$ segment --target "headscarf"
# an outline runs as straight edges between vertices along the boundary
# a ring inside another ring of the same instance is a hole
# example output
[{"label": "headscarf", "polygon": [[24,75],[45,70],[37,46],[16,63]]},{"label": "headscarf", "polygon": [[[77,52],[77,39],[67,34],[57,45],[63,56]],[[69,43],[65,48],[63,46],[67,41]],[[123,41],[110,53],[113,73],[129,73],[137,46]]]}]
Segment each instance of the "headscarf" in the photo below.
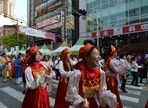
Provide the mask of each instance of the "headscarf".
[{"label": "headscarf", "polygon": [[30,54],[36,54],[34,53],[39,52],[38,48],[35,46],[34,46],[30,48],[29,53]]},{"label": "headscarf", "polygon": [[83,59],[85,59],[92,47],[93,48],[95,46],[88,43],[85,45],[85,46],[80,48],[79,53],[79,57]]},{"label": "headscarf", "polygon": [[69,53],[69,49],[67,48],[65,48],[62,52],[62,54],[61,52],[62,57]]}]

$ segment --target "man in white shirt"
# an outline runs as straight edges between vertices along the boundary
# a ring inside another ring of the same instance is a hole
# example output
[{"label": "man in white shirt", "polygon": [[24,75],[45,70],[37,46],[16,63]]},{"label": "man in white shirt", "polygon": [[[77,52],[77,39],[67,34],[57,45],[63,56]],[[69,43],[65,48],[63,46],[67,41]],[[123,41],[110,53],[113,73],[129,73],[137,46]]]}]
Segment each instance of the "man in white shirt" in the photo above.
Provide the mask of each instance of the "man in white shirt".
[{"label": "man in white shirt", "polygon": [[135,86],[139,87],[138,84],[138,68],[142,68],[143,66],[142,65],[140,66],[137,64],[136,59],[137,58],[133,57],[131,58],[132,64],[131,68],[132,66],[132,72],[133,78],[131,84],[131,85],[135,85]]}]

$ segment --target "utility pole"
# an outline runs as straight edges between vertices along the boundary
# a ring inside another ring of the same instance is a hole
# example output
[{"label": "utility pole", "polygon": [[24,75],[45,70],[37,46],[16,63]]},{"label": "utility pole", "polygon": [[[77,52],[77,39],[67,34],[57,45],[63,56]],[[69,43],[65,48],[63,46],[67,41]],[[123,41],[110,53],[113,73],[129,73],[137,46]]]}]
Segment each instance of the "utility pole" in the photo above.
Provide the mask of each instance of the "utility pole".
[{"label": "utility pole", "polygon": [[64,14],[64,39],[67,44],[67,0],[63,0],[63,4]]}]

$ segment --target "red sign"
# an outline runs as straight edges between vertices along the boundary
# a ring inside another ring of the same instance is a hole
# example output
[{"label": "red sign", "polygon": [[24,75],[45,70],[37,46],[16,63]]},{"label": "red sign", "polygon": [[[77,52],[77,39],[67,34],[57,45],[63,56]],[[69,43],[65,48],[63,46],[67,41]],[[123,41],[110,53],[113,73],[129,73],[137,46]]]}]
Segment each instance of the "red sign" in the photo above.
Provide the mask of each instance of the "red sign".
[{"label": "red sign", "polygon": [[[105,30],[103,30],[99,31],[100,35],[100,37],[106,36],[110,36],[123,34],[132,33],[144,31],[148,30],[148,21],[147,23],[143,23],[139,24],[126,26],[122,27],[116,27],[111,29]],[[95,31],[94,33],[93,31],[92,36],[92,38],[95,38],[97,36]]]},{"label": "red sign", "polygon": [[148,23],[144,23],[142,24],[133,25],[122,27],[123,34],[124,33],[130,33],[143,31],[148,30]]},{"label": "red sign", "polygon": [[105,30],[99,31],[100,33],[100,37],[105,36],[110,36],[114,35],[114,30],[112,29],[108,29],[110,30]]},{"label": "red sign", "polygon": [[93,38],[97,37],[97,33],[95,32],[92,33],[92,38]]}]

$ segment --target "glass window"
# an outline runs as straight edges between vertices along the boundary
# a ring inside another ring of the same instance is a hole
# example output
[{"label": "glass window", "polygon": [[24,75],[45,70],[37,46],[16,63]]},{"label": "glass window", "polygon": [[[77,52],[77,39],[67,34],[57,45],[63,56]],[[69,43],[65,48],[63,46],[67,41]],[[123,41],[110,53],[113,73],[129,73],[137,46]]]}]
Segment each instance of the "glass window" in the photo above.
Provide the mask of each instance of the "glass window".
[{"label": "glass window", "polygon": [[107,4],[108,2],[108,0],[101,0],[101,5]]},{"label": "glass window", "polygon": [[141,18],[141,22],[147,22],[148,21],[148,17],[144,17],[146,18]]},{"label": "glass window", "polygon": [[118,14],[114,14],[110,15],[110,22],[114,22],[118,20]]},{"label": "glass window", "polygon": [[129,24],[128,23],[128,21],[126,20],[121,20],[120,22],[119,20],[119,25],[122,26]]},{"label": "glass window", "polygon": [[139,8],[139,0],[129,0],[129,10],[137,8]]},{"label": "glass window", "polygon": [[124,0],[118,3],[118,10],[119,12],[123,12],[128,10],[128,9],[127,5],[128,7],[126,0]]},{"label": "glass window", "polygon": [[108,6],[106,6],[101,9],[101,13],[102,17],[108,16],[109,14],[109,10]]},{"label": "glass window", "polygon": [[141,22],[138,20],[140,19],[133,19],[135,20],[131,20],[130,19],[129,24],[133,24]]},{"label": "glass window", "polygon": [[117,22],[112,22],[114,23],[110,23],[110,28],[119,26],[119,23]]},{"label": "glass window", "polygon": [[143,15],[144,14],[148,14],[148,6],[143,6],[145,7],[141,7],[141,14]]},{"label": "glass window", "polygon": [[93,1],[91,0],[87,0],[87,8],[88,10],[93,8]]},{"label": "glass window", "polygon": [[94,6],[96,7],[100,6],[100,0],[94,0]]},{"label": "glass window", "polygon": [[102,18],[102,23],[105,24],[109,22],[109,17],[107,16],[103,17]]},{"label": "glass window", "polygon": [[132,17],[140,15],[139,14],[139,8],[137,8],[135,9],[129,10],[129,17]]},{"label": "glass window", "polygon": [[146,6],[148,6],[148,1],[146,0],[140,0],[141,7]]},{"label": "glass window", "polygon": [[125,11],[121,12],[119,14],[119,20],[122,20],[127,18],[127,12]]},{"label": "glass window", "polygon": [[118,7],[117,3],[113,3],[115,4],[111,4],[109,7],[110,14],[113,14],[118,13]]}]

